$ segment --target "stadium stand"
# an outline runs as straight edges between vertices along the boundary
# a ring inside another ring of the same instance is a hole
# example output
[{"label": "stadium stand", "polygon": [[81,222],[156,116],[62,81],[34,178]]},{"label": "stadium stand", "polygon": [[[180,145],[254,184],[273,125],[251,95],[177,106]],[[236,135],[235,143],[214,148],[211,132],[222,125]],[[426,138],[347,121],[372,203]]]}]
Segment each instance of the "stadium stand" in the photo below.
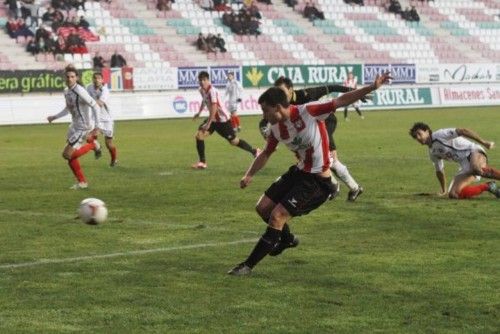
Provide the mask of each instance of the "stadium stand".
[{"label": "stadium stand", "polygon": [[[307,20],[302,14],[307,0],[299,0],[294,8],[287,7],[284,1],[277,0],[271,5],[255,2],[259,13],[259,35],[235,34],[222,21],[223,11],[202,9],[194,0],[176,0],[171,9],[159,11],[156,7],[156,0],[114,0],[109,3],[87,1],[85,11],[73,9],[64,12],[65,18],[70,21],[75,17],[84,16],[90,24],[90,30],[80,30],[76,32],[84,39],[88,53],[65,53],[61,55],[50,53],[40,53],[32,58],[25,50],[31,36],[19,36],[12,40],[4,33],[1,37],[3,48],[0,55],[0,68],[44,68],[53,69],[60,68],[66,62],[74,63],[81,68],[92,68],[92,59],[97,52],[108,61],[115,51],[123,55],[129,65],[136,67],[160,67],[220,64],[231,65],[316,64],[360,62],[379,63],[405,62],[410,63],[496,62],[500,57],[500,24],[498,16],[500,4],[493,0],[470,1],[464,0],[401,1],[403,7],[413,4],[420,15],[420,22],[409,22],[388,11],[384,0],[366,0],[364,6],[347,4],[342,0],[318,0],[313,3],[324,15],[324,19]],[[199,33],[217,35],[223,38],[227,52],[205,52],[197,50],[195,43]],[[0,24],[5,27],[9,10],[2,1],[0,7]],[[43,16],[49,1],[42,1],[38,17]],[[66,36],[72,28],[57,29],[58,36]],[[232,3],[230,8],[237,13],[244,5]]]}]

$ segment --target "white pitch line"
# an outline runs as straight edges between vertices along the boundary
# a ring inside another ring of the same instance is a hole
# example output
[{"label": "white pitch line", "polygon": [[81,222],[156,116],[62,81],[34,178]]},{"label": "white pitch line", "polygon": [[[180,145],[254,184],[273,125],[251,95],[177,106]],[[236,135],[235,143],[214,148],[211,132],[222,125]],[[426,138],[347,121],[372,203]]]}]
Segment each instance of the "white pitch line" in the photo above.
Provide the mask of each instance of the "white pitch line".
[{"label": "white pitch line", "polygon": [[119,257],[141,255],[154,253],[167,252],[179,250],[197,249],[199,248],[216,247],[246,243],[254,242],[258,239],[243,239],[235,241],[214,243],[207,243],[190,245],[160,248],[114,253],[96,255],[82,256],[69,258],[51,259],[42,259],[37,261],[12,264],[6,264],[0,265],[0,269],[12,269],[37,266],[49,264],[57,264],[74,262],[87,261],[91,260],[112,258]]}]

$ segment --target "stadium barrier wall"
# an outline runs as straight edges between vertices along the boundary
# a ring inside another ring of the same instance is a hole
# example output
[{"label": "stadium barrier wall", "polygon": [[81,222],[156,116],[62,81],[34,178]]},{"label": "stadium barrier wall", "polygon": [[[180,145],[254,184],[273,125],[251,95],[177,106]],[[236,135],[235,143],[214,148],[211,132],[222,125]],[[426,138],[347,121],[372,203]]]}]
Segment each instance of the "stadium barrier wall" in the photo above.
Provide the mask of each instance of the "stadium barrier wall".
[{"label": "stadium barrier wall", "polygon": [[[373,100],[363,104],[362,109],[385,110],[392,109],[490,105],[500,105],[500,83],[496,84],[455,85],[429,86],[401,85],[387,86],[373,93]],[[133,93],[115,92],[111,94],[109,105],[116,120],[171,118],[191,117],[199,110],[201,99],[198,90],[178,90],[176,91],[152,92],[137,92]],[[52,95],[39,95],[13,96],[5,97],[0,100],[0,124],[4,125],[15,124],[39,124],[46,123],[46,117],[56,113],[64,108],[64,95],[60,92]],[[253,115],[261,113],[257,100],[264,89],[245,89],[239,110],[241,115]],[[71,117],[67,116],[55,122],[69,122]],[[206,112],[201,116],[207,116]]]}]

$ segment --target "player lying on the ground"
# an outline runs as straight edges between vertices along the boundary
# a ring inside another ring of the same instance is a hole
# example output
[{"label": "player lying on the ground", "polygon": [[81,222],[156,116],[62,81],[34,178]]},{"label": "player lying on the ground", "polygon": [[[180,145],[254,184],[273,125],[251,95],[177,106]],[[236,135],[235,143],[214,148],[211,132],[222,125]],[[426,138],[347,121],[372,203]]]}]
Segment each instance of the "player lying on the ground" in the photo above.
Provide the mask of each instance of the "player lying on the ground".
[{"label": "player lying on the ground", "polygon": [[[463,128],[451,128],[441,129],[433,132],[427,124],[419,122],[414,124],[409,133],[413,138],[421,144],[429,146],[429,156],[436,169],[436,175],[439,181],[441,188],[439,195],[443,196],[447,195],[451,198],[456,199],[464,199],[473,197],[478,195],[485,191],[489,191],[500,199],[500,191],[495,182],[490,182],[474,185],[470,184],[481,177],[500,180],[500,170],[494,168],[488,165],[487,156],[483,147],[467,139],[471,139],[482,145],[488,149],[495,147],[493,142],[484,140],[471,130]],[[443,160],[451,160],[457,162],[460,166],[459,172],[454,177],[447,192]]]},{"label": "player lying on the ground", "polygon": [[328,137],[325,125],[322,121],[338,108],[351,104],[372,91],[377,89],[392,77],[386,73],[376,78],[372,85],[345,94],[328,102],[322,103],[311,103],[298,106],[290,105],[284,91],[277,87],[270,88],[260,96],[259,100],[264,116],[271,124],[271,132],[268,138],[265,150],[256,157],[240,182],[241,189],[247,187],[256,173],[264,167],[280,141],[295,153],[299,161],[269,187],[258,201],[256,209],[259,215],[268,225],[266,230],[247,259],[228,272],[232,275],[246,275],[251,273],[252,268],[268,254],[279,255],[284,249],[297,246],[298,242],[290,230],[288,223],[293,217],[307,214],[322,205],[332,194],[335,190],[331,182],[330,162],[328,144]]}]

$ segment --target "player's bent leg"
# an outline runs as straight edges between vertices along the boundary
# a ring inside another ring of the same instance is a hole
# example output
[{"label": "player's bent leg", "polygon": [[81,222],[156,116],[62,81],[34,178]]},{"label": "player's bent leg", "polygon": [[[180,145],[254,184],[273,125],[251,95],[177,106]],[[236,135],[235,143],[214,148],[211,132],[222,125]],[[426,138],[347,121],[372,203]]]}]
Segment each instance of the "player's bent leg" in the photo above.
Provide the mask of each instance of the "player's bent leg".
[{"label": "player's bent leg", "polygon": [[270,219],[271,213],[276,206],[276,203],[270,199],[270,198],[265,195],[262,195],[256,205],[256,210],[258,214],[266,224],[268,224]]},{"label": "player's bent leg", "polygon": [[67,146],[63,149],[62,156],[63,158],[67,160],[70,160],[72,155],[75,150],[71,145],[65,145]]},{"label": "player's bent leg", "polygon": [[[452,185],[448,193],[449,198],[454,199],[463,199],[473,197],[468,194],[468,190],[467,188],[471,183],[475,181],[475,176],[470,174],[460,174],[456,176],[455,176],[452,182]],[[462,194],[462,192],[465,188],[465,190]]]},{"label": "player's bent leg", "polygon": [[485,155],[481,152],[472,152],[470,158],[470,162],[473,172],[477,175],[487,178],[493,179],[500,180],[500,170],[488,165],[487,159]]}]

